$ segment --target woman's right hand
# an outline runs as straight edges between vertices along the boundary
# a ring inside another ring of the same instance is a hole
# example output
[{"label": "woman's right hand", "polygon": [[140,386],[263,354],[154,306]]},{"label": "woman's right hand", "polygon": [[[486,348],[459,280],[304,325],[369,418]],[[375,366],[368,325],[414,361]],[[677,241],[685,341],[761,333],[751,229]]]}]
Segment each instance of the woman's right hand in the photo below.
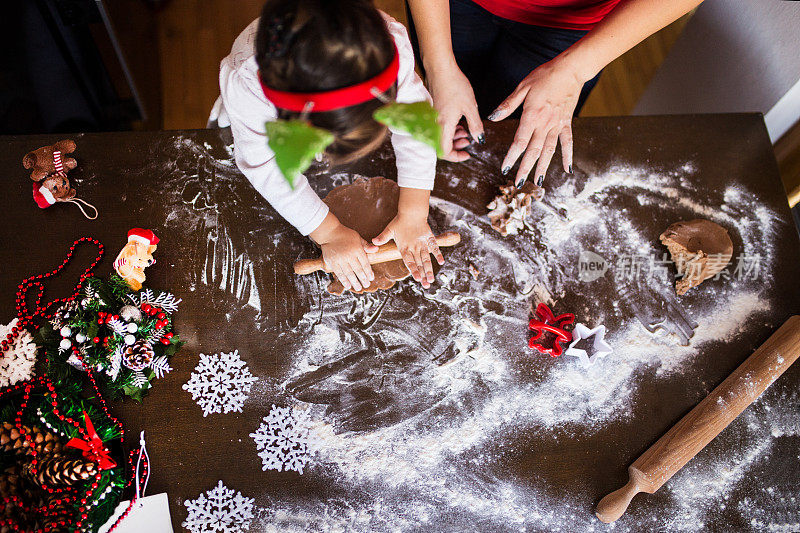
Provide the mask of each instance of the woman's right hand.
[{"label": "woman's right hand", "polygon": [[442,147],[445,154],[444,159],[454,162],[461,162],[470,158],[469,154],[463,149],[471,143],[457,126],[462,116],[466,118],[469,133],[472,138],[482,144],[485,139],[483,126],[474,94],[471,84],[453,60],[453,64],[446,67],[431,69],[427,72],[427,77],[434,107],[439,113],[439,121],[442,127]]},{"label": "woman's right hand", "polygon": [[324,263],[329,270],[334,273],[345,289],[359,291],[369,286],[374,277],[372,269],[366,254],[376,252],[378,247],[366,241],[355,231],[342,225],[331,212],[322,223],[311,235],[312,239],[321,247]]}]

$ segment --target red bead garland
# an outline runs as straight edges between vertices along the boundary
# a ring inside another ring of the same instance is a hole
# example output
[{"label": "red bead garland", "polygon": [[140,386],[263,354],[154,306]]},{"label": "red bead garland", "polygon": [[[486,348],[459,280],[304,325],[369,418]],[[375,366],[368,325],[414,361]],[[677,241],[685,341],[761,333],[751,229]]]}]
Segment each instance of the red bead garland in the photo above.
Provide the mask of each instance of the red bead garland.
[{"label": "red bead garland", "polygon": [[[11,392],[24,388],[22,403],[15,417],[15,425],[18,431],[25,437],[32,454],[31,464],[33,465],[35,474],[38,462],[36,449],[32,444],[33,437],[24,429],[21,418],[30,398],[33,389],[43,385],[48,388],[53,399],[51,403],[54,407],[54,411],[61,420],[76,425],[75,421],[69,420],[58,412],[56,396],[53,385],[45,376],[26,382],[20,387],[15,387],[5,390],[0,396],[0,398]],[[49,504],[35,509],[40,516],[47,516],[53,514],[53,509],[62,503],[78,499],[67,492],[67,489],[55,489],[45,486],[41,487],[51,494],[63,494],[63,497]],[[0,525],[10,528],[14,531],[23,531],[18,525],[9,520],[0,521]],[[56,522],[56,526],[45,527],[42,531],[48,531],[69,525],[73,525],[73,521],[63,521]],[[85,513],[85,497],[81,502],[80,512]],[[75,529],[79,528],[82,522],[74,523]],[[3,505],[15,500],[6,498]],[[30,508],[22,507],[23,511],[30,512]],[[79,424],[75,426],[80,430]],[[101,474],[98,472],[97,480]],[[87,495],[91,496],[92,490]]]},{"label": "red bead garland", "polygon": [[[34,330],[38,327],[33,323],[37,319],[50,320],[62,305],[74,301],[86,280],[92,276],[92,272],[103,256],[104,247],[98,240],[88,237],[83,237],[73,242],[64,261],[55,269],[47,273],[29,277],[19,284],[15,302],[19,322],[0,344],[2,351],[6,351],[24,328]],[[64,269],[71,259],[77,246],[84,242],[95,244],[98,249],[98,256],[83,273],[73,293],[68,297],[55,299],[42,307],[41,302],[44,292],[43,280],[57,274]],[[11,393],[23,390],[23,399],[14,419],[16,428],[24,437],[32,454],[31,463],[35,475],[38,462],[36,448],[33,444],[33,436],[26,432],[22,423],[22,415],[29,402],[31,392],[36,388],[46,388],[45,396],[50,396],[54,414],[64,423],[74,426],[84,438],[88,438],[88,433],[81,423],[68,417],[60,412],[55,387],[46,375],[0,390],[0,399]],[[43,489],[50,494],[62,496],[41,507],[31,508],[22,505],[15,496],[4,498],[0,503],[0,511],[12,502],[26,513],[34,511],[41,516],[54,515],[54,509],[64,503],[73,503],[78,500],[78,496],[71,494],[70,489],[54,488],[43,485]],[[73,530],[80,530],[88,515],[87,510],[89,501],[103,473],[98,469],[94,479],[85,493],[80,499],[78,510],[80,517],[77,521],[71,520],[61,520],[40,530],[44,532],[62,530],[68,526]],[[73,352],[79,359],[91,382],[96,397],[100,402],[103,413],[117,426],[120,434],[120,441],[124,443],[124,430],[119,420],[112,416],[95,380],[93,372],[84,364],[77,347],[73,346]],[[24,531],[9,518],[0,518],[0,527],[19,532]],[[35,302],[35,309],[30,311],[27,304],[27,291],[34,286],[38,292]],[[134,497],[126,509],[109,530],[113,531],[130,512],[135,501]],[[132,456],[137,450],[133,450],[128,458],[128,466],[133,474]],[[136,475],[132,474],[125,487],[130,485]],[[149,468],[145,460],[143,472],[147,472]],[[95,337],[92,342],[99,343],[100,339]],[[45,355],[45,364],[49,363]]]},{"label": "red bead garland", "polygon": [[[109,412],[106,402],[101,393],[95,379],[94,373],[90,368],[86,366],[76,347],[73,347],[73,352],[76,356],[89,377],[93,389],[97,397],[101,404],[102,409],[105,415],[113,421],[118,428],[120,433],[120,443],[124,443],[124,430],[121,423],[114,417]],[[127,508],[107,532],[112,533],[118,526],[128,515],[132,509],[136,499],[134,496],[131,500]],[[132,450],[128,458],[128,465],[131,470],[131,476],[125,488],[129,487],[135,476],[132,458],[134,453],[138,450]],[[98,470],[98,480],[100,474]],[[138,479],[135,482],[140,483]],[[90,490],[89,496],[92,494]],[[145,465],[147,464],[145,459]]]},{"label": "red bead garland", "polygon": [[[33,456],[31,460],[34,475],[38,463],[37,452],[32,442],[33,438],[30,434],[26,432],[22,423],[22,414],[27,406],[32,390],[42,387],[47,389],[46,395],[50,396],[54,414],[64,423],[74,426],[83,437],[87,438],[88,434],[79,422],[68,417],[61,413],[58,407],[57,394],[54,386],[46,375],[9,388],[0,393],[0,398],[13,392],[24,389],[22,402],[14,420],[17,430],[24,435]],[[80,499],[79,511],[81,518],[77,521],[70,520],[57,522],[61,527],[70,526],[78,531],[88,516],[86,512],[91,495],[97,487],[102,473],[99,469],[90,487]],[[120,441],[124,443],[124,430],[119,420],[111,415],[107,405],[99,390],[92,372],[84,365],[97,398],[100,400],[102,411],[118,428],[120,435]],[[51,494],[63,494],[64,498],[36,510],[42,517],[53,513],[53,509],[65,500],[77,500],[77,496],[71,495],[67,489],[52,488],[45,485],[41,488]],[[23,531],[17,524],[5,519],[0,519],[0,526],[10,527],[12,531]],[[129,513],[134,501],[132,500],[124,513],[115,523],[109,531],[113,531],[118,525]],[[128,459],[128,468],[133,472],[132,456],[138,451],[133,449]],[[5,499],[0,509],[9,503],[9,499]],[[125,487],[130,486],[134,476],[131,477]],[[48,527],[41,531],[49,531],[52,529]]]},{"label": "red bead garland", "polygon": [[[70,247],[66,257],[62,263],[52,271],[27,278],[19,284],[15,299],[18,323],[0,344],[3,352],[10,348],[14,340],[23,329],[35,329],[39,327],[34,324],[35,319],[51,319],[62,305],[74,301],[78,294],[85,280],[93,276],[92,272],[102,258],[104,251],[104,246],[96,239],[89,237],[83,237],[74,241]],[[45,305],[40,305],[45,290],[43,280],[51,277],[62,271],[70,261],[77,246],[84,242],[95,244],[98,248],[98,254],[93,262],[81,275],[73,293],[69,297],[55,299]],[[27,302],[27,292],[33,286],[38,292],[35,302],[35,309],[30,312]]]}]

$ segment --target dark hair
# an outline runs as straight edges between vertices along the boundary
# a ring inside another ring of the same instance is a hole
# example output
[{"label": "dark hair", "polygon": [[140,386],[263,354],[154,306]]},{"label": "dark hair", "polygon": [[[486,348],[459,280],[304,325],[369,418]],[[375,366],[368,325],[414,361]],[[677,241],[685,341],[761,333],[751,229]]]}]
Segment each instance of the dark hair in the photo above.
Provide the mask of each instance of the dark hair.
[{"label": "dark hair", "polygon": [[[350,86],[374,77],[387,68],[395,53],[395,46],[384,19],[369,0],[268,0],[263,8],[256,39],[256,58],[262,79],[266,85],[277,90],[303,92],[325,91]],[[373,112],[384,104],[379,99],[374,98],[364,103],[336,110],[309,114],[308,118],[313,125],[333,132],[335,139],[326,151],[333,164],[345,163],[360,158],[378,147],[387,134],[387,128],[372,118]],[[297,118],[300,113],[279,109],[279,119]],[[396,84],[383,94],[389,100],[396,96]]]}]

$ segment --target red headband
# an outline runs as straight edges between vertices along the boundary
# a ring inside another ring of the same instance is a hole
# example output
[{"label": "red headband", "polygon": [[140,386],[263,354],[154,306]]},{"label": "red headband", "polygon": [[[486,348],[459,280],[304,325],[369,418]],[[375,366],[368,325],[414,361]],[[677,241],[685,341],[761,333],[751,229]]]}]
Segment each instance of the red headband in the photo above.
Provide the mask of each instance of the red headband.
[{"label": "red headband", "polygon": [[309,112],[323,112],[348,107],[366,102],[376,97],[373,93],[374,88],[379,94],[387,91],[397,80],[399,65],[399,55],[395,46],[395,54],[387,68],[376,76],[363,82],[350,86],[332,90],[319,92],[291,92],[275,90],[265,85],[259,73],[259,79],[264,94],[276,107],[295,112],[303,112],[309,103],[314,104]]}]

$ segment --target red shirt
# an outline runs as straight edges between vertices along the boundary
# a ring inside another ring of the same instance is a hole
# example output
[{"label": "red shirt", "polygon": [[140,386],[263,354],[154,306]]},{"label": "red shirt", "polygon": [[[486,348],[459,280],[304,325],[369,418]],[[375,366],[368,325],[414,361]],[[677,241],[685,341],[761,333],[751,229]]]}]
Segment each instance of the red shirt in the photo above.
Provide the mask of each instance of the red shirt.
[{"label": "red shirt", "polygon": [[577,30],[589,30],[614,8],[620,0],[472,0],[488,11],[499,17],[531,25]]}]

